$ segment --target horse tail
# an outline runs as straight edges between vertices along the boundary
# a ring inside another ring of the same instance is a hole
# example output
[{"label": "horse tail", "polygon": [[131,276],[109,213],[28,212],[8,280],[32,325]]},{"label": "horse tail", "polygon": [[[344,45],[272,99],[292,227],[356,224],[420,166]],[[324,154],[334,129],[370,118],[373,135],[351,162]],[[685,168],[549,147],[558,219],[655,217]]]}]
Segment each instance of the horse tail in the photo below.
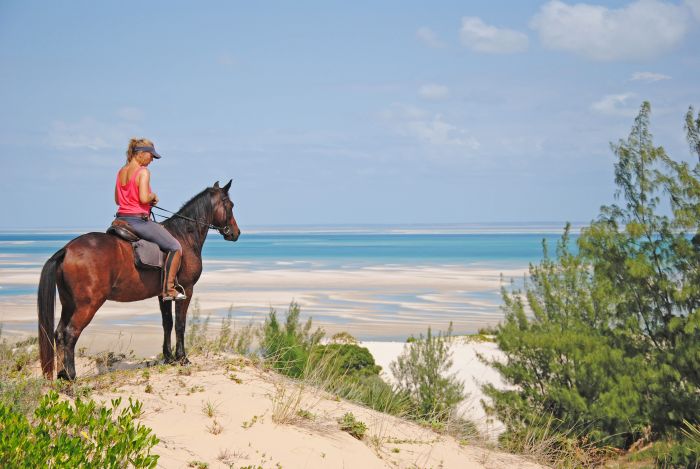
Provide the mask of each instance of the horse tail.
[{"label": "horse tail", "polygon": [[37,304],[38,308],[38,336],[40,352],[40,357],[42,372],[47,379],[53,379],[54,363],[54,318],[56,287],[56,272],[66,253],[65,248],[62,248],[51,257],[44,265],[41,274],[39,283]]}]

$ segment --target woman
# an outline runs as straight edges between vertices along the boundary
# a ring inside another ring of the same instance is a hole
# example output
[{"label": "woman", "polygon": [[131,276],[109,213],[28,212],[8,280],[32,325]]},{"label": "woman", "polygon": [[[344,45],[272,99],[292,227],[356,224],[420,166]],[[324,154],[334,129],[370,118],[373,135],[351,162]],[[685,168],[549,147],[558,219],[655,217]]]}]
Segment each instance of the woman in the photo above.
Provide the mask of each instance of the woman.
[{"label": "woman", "polygon": [[128,162],[118,172],[115,190],[115,201],[118,206],[117,218],[128,222],[133,231],[141,238],[155,243],[167,254],[163,271],[163,300],[184,300],[187,296],[175,288],[177,273],[181,264],[182,251],[180,243],[161,225],[149,219],[151,206],[157,204],[159,200],[156,194],[151,191],[150,182],[150,173],[147,167],[153,160],[161,158],[154,148],[153,142],[147,139],[131,139],[126,153]]}]

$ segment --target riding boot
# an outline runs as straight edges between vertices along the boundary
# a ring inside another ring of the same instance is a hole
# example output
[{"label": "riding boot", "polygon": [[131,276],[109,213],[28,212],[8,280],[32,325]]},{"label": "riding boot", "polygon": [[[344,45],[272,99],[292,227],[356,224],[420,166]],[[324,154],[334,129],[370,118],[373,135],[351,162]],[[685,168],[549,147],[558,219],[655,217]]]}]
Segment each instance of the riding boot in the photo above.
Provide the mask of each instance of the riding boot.
[{"label": "riding boot", "polygon": [[162,295],[164,301],[172,300],[179,301],[187,298],[187,296],[176,288],[176,278],[181,262],[181,255],[180,251],[171,251],[167,253],[163,270],[163,291]]}]

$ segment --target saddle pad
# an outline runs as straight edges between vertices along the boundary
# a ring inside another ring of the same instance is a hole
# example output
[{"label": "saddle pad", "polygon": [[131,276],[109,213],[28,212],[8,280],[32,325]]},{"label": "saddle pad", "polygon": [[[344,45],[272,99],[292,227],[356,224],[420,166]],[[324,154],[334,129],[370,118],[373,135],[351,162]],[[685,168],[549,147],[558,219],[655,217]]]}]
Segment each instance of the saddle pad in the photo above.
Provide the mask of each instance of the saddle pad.
[{"label": "saddle pad", "polygon": [[157,244],[141,239],[140,239],[132,244],[134,251],[135,262],[138,267],[149,269],[159,269],[163,267],[164,263],[164,253],[162,252]]}]

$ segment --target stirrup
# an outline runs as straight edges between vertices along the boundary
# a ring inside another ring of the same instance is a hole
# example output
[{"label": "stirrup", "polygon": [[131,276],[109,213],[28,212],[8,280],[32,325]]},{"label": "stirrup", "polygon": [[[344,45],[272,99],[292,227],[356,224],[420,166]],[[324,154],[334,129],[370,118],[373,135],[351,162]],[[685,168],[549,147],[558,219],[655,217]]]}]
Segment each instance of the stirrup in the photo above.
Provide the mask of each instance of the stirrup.
[{"label": "stirrup", "polygon": [[187,297],[182,286],[178,284],[176,284],[174,288],[176,294],[173,296],[166,294],[163,295],[163,301],[179,301],[187,299]]}]

